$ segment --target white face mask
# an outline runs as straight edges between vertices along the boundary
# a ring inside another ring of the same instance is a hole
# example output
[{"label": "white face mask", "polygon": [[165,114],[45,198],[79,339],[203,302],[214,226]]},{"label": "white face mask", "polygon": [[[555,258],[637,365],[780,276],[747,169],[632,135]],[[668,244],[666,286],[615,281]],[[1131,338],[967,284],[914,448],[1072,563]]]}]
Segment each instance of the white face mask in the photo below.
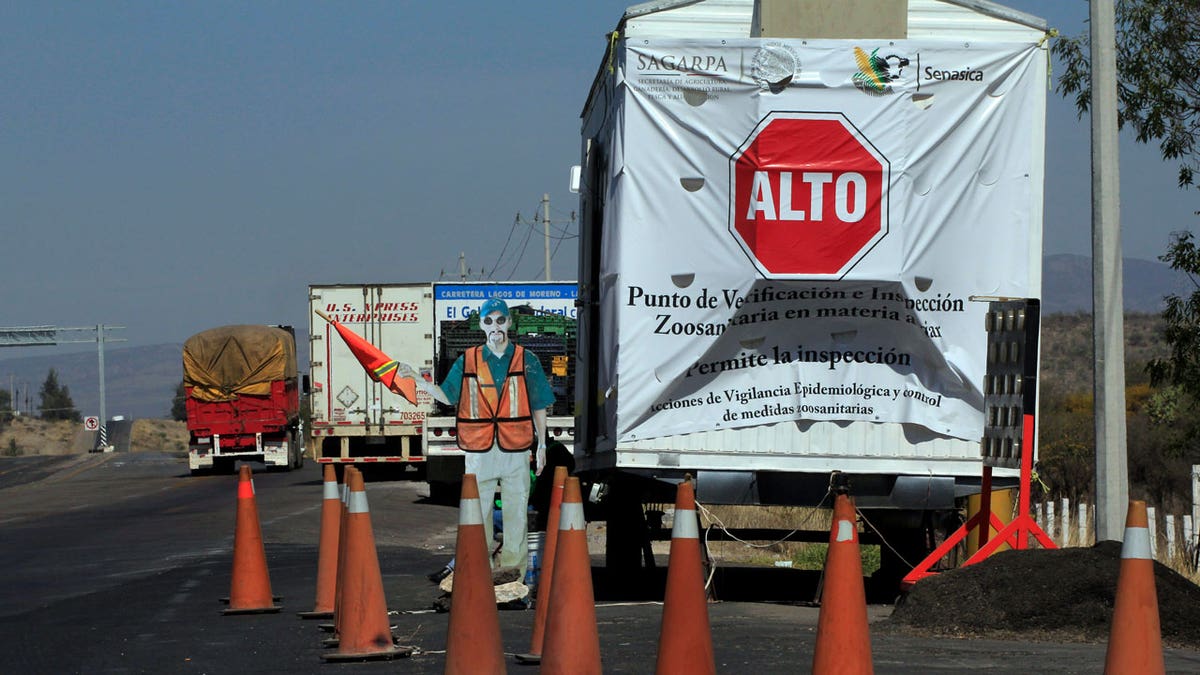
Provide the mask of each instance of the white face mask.
[{"label": "white face mask", "polygon": [[507,345],[507,330],[509,326],[509,317],[496,310],[485,317],[481,317],[479,325],[480,329],[485,333],[487,344],[495,351],[501,351]]}]

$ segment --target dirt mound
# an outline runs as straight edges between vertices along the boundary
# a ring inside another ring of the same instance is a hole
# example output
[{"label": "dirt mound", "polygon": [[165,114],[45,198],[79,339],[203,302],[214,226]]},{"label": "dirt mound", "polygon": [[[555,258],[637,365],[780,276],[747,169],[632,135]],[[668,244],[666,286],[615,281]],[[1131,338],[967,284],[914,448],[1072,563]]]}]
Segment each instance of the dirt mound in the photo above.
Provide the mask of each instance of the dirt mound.
[{"label": "dirt mound", "polygon": [[[1001,552],[978,564],[941,573],[918,582],[897,604],[892,616],[878,627],[885,630],[962,637],[984,637],[1040,641],[1105,642],[1108,638],[1119,568],[1121,543],[1102,542],[1094,547]],[[1167,646],[1200,649],[1200,587],[1168,567],[1155,562],[1155,579],[1163,641]]]}]

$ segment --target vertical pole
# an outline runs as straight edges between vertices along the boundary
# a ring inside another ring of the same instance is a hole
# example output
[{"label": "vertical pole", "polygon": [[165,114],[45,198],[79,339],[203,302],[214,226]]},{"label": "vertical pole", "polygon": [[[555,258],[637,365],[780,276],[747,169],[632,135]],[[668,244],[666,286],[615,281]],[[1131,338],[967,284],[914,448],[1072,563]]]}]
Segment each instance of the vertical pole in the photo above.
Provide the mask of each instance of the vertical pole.
[{"label": "vertical pole", "polygon": [[551,259],[550,236],[550,230],[549,195],[544,193],[542,202],[543,210],[544,239],[545,243],[545,280],[550,282],[551,278]]},{"label": "vertical pole", "polygon": [[[1018,508],[1017,520],[1027,518],[1030,512],[1031,487],[1033,456],[1032,442],[1034,429],[1034,418],[1032,414],[1027,413],[1023,416],[1021,454],[1021,465],[1019,483]],[[1024,528],[1018,531],[1016,550],[1024,550],[1028,548],[1029,528]]]},{"label": "vertical pole", "polygon": [[1151,554],[1152,558],[1157,559],[1157,530],[1156,507],[1147,507],[1147,515]]},{"label": "vertical pole", "polygon": [[1182,515],[1183,543],[1184,552],[1189,552],[1193,546],[1193,517],[1189,514]]},{"label": "vertical pole", "polygon": [[1062,546],[1065,547],[1069,546],[1070,532],[1070,502],[1068,498],[1061,498],[1061,528]]},{"label": "vertical pole", "polygon": [[1085,547],[1089,545],[1087,537],[1088,527],[1088,507],[1086,502],[1080,502],[1077,507],[1077,534],[1080,546]]},{"label": "vertical pole", "polygon": [[459,262],[459,273],[460,281],[465,281],[467,277],[467,271],[465,265],[465,252],[460,251]]},{"label": "vertical pole", "polygon": [[979,514],[981,515],[980,525],[977,530],[977,547],[981,548],[987,545],[991,535],[992,491],[992,478],[993,471],[991,465],[984,465],[981,478],[981,489]]},{"label": "vertical pole", "polygon": [[1090,8],[1092,195],[1094,382],[1096,453],[1095,467],[1097,491],[1096,540],[1123,540],[1124,521],[1128,504],[1124,379],[1122,274],[1119,212],[1119,185],[1114,0],[1091,0]]},{"label": "vertical pole", "polygon": [[1200,544],[1200,465],[1192,465],[1191,475],[1192,481],[1192,521],[1197,530],[1197,544]]},{"label": "vertical pole", "polygon": [[105,328],[103,324],[99,324],[96,329],[97,335],[98,357],[99,401],[100,428],[99,435],[99,446],[104,450],[107,446],[106,423],[107,425],[106,404],[105,373],[104,354]]},{"label": "vertical pole", "polygon": [[1176,553],[1176,530],[1174,514],[1165,514],[1165,534],[1167,549],[1167,557],[1168,561],[1174,560]]}]

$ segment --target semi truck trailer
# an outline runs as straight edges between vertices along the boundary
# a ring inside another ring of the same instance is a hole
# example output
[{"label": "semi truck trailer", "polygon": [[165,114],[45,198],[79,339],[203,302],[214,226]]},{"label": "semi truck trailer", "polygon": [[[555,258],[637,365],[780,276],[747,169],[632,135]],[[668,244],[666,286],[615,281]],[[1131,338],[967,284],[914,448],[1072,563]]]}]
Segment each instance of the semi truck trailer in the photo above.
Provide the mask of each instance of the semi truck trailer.
[{"label": "semi truck trailer", "polygon": [[415,405],[371,378],[332,326],[316,313],[316,309],[353,331],[392,358],[409,364],[427,379],[432,377],[433,362],[432,285],[427,283],[309,285],[310,405],[311,421],[307,452],[321,464],[393,467],[399,469],[414,468],[421,476],[425,473],[424,424],[434,402],[426,390],[418,388]]},{"label": "semi truck trailer", "polygon": [[[577,470],[592,486],[595,513],[608,521],[608,565],[634,568],[645,562],[645,503],[670,503],[676,483],[690,475],[702,502],[713,504],[829,506],[831,491],[848,490],[871,525],[866,535],[882,546],[883,577],[896,581],[929,550],[935,524],[981,484],[987,298],[1040,298],[1047,58],[1045,21],[985,0],[845,0],[831,13],[826,3],[755,0],[667,0],[628,7],[609,35],[582,112],[581,164],[575,171],[581,213],[575,453]],[[995,486],[1015,483],[1015,471],[996,469]]]}]

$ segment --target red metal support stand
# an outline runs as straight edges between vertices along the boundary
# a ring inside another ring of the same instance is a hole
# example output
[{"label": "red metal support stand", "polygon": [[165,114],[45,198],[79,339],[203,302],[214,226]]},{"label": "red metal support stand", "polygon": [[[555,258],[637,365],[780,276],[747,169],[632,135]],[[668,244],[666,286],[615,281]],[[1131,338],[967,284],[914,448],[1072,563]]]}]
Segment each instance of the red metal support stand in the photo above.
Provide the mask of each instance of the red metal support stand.
[{"label": "red metal support stand", "polygon": [[[1028,513],[1030,509],[1033,454],[1033,438],[1034,416],[1026,413],[1023,417],[1021,464],[1017,515],[1007,526],[992,512],[990,503],[992,467],[988,465],[983,466],[981,504],[980,510],[958,529],[908,574],[902,580],[902,587],[909,588],[919,580],[935,574],[931,569],[974,529],[979,528],[979,550],[964,562],[963,566],[974,564],[986,558],[1002,545],[1007,544],[1018,551],[1029,548],[1028,537],[1033,536],[1043,548],[1050,549],[1058,548]],[[999,531],[994,538],[989,537],[991,528],[995,528]],[[984,527],[982,523],[989,523],[991,527]]]}]

